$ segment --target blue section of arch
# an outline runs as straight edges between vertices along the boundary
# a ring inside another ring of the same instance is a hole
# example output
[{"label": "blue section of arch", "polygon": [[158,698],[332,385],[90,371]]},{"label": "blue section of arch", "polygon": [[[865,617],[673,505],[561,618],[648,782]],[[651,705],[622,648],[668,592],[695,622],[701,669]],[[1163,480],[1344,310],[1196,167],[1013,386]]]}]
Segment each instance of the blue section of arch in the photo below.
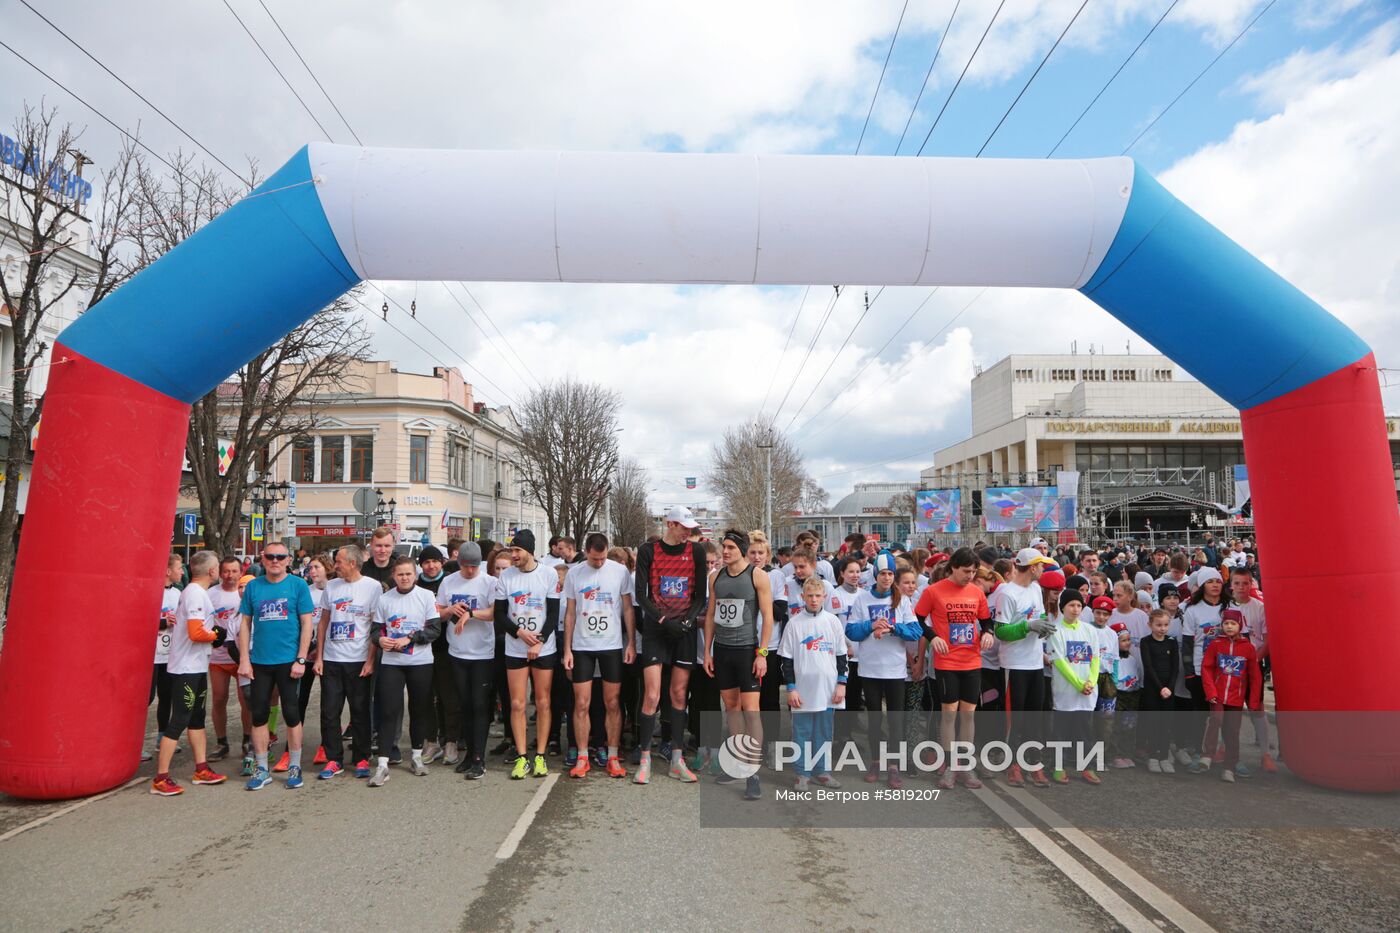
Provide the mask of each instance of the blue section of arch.
[{"label": "blue section of arch", "polygon": [[1267,402],[1353,364],[1371,351],[1348,327],[1174,197],[1135,162],[1132,192],[1121,226],[1102,264],[1081,291],[1240,410]]},{"label": "blue section of arch", "polygon": [[258,188],[70,325],[58,338],[62,344],[150,388],[187,403],[197,400],[252,358],[359,281],[344,256],[325,217],[312,177],[305,147]]}]

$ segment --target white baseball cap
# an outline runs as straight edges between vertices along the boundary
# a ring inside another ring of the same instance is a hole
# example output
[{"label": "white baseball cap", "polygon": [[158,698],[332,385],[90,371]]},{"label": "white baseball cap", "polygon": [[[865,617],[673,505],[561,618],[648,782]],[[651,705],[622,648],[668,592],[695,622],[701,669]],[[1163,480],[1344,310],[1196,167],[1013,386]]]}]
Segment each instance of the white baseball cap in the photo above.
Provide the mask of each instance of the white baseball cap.
[{"label": "white baseball cap", "polygon": [[1046,564],[1052,566],[1057,566],[1054,561],[1047,557],[1038,550],[1032,547],[1027,547],[1018,551],[1015,560],[1015,564],[1022,567],[1029,567],[1039,564]]},{"label": "white baseball cap", "polygon": [[1037,537],[1030,541],[1028,546],[1031,548],[1049,547],[1048,543],[1043,537]]},{"label": "white baseball cap", "polygon": [[687,529],[693,529],[697,527],[699,523],[695,520],[690,509],[683,506],[672,506],[665,513],[663,517],[664,521],[669,522],[675,522],[680,524]]}]

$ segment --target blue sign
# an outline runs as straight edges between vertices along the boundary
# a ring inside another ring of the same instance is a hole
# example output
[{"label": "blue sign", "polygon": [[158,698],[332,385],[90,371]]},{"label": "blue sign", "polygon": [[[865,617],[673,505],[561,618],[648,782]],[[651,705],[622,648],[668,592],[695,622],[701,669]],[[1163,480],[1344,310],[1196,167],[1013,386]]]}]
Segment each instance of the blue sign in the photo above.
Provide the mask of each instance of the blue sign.
[{"label": "blue sign", "polygon": [[34,178],[54,192],[57,197],[77,200],[85,205],[91,197],[94,188],[91,183],[83,179],[75,172],[71,172],[63,167],[57,159],[44,164],[25,152],[23,144],[6,135],[0,135],[0,163],[15,166],[17,170]]},{"label": "blue sign", "polygon": [[197,516],[192,513],[188,513],[183,516],[184,522],[184,534],[189,535],[193,535],[197,533]]}]

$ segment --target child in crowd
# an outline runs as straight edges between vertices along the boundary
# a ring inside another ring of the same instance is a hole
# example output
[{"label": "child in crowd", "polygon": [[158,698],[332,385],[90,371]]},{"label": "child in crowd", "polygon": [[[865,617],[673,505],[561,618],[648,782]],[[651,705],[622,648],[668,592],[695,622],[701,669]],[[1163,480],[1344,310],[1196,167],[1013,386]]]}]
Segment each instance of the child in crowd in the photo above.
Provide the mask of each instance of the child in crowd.
[{"label": "child in crowd", "polygon": [[1175,773],[1168,745],[1172,716],[1176,708],[1174,685],[1182,668],[1179,642],[1168,634],[1174,617],[1167,608],[1159,608],[1150,613],[1149,636],[1140,640],[1139,647],[1143,686],[1139,698],[1140,716],[1139,720],[1140,742],[1146,750],[1149,773]]},{"label": "child in crowd", "polygon": [[828,788],[837,788],[840,784],[829,774],[833,733],[834,706],[844,702],[847,680],[846,642],[842,624],[824,606],[828,600],[825,581],[811,576],[802,585],[803,611],[791,617],[783,632],[779,654],[789,705],[792,711],[793,737],[802,755],[795,764],[795,789],[806,790],[810,781]]},{"label": "child in crowd", "polygon": [[[844,638],[844,627],[850,620],[856,599],[860,592],[861,563],[854,559],[842,564],[839,573],[840,583],[831,596],[831,612],[841,624]],[[852,714],[864,709],[858,670],[857,643],[846,640],[846,685],[844,702],[836,705],[838,709]],[[851,715],[841,715],[835,725],[835,741],[838,748],[843,747],[850,739],[852,720]]]},{"label": "child in crowd", "polygon": [[1120,581],[1113,586],[1111,595],[1115,603],[1115,610],[1110,619],[1109,624],[1122,623],[1135,643],[1149,634],[1148,614],[1138,607],[1135,585],[1127,581]]},{"label": "child in crowd", "polygon": [[1153,595],[1154,579],[1150,573],[1139,570],[1134,577],[1134,582],[1136,593],[1136,605],[1146,613],[1153,607]]},{"label": "child in crowd", "polygon": [[[1200,674],[1209,711],[1204,744],[1206,750],[1214,749],[1223,740],[1222,781],[1233,782],[1238,777],[1247,778],[1253,775],[1239,760],[1239,736],[1242,713],[1246,707],[1256,711],[1262,708],[1262,677],[1255,648],[1243,634],[1244,616],[1237,608],[1222,611],[1218,636],[1211,641],[1204,654]],[[1209,769],[1213,759],[1207,755],[1200,758],[1200,767],[1192,766],[1194,772],[1203,773]]]},{"label": "child in crowd", "polygon": [[[1116,670],[1118,665],[1119,641],[1117,630],[1108,623],[1116,606],[1113,599],[1101,597],[1092,601],[1092,623],[1097,642],[1096,650],[1099,658],[1098,695],[1094,717],[1095,736],[1107,748],[1111,748],[1114,729],[1116,706]],[[1113,768],[1124,769],[1134,767],[1131,756],[1114,755],[1111,763]]]},{"label": "child in crowd", "polygon": [[1125,627],[1114,630],[1117,646],[1114,674],[1116,692],[1112,749],[1114,767],[1125,767],[1119,763],[1126,760],[1128,766],[1133,766],[1133,753],[1135,748],[1138,714],[1143,684],[1141,660],[1131,652],[1131,637]]},{"label": "child in crowd", "polygon": [[[1055,739],[1076,744],[1063,752],[1067,761],[1076,763],[1081,751],[1086,753],[1095,744],[1091,719],[1098,697],[1097,685],[1100,665],[1097,634],[1090,623],[1081,622],[1080,616],[1084,607],[1082,595],[1075,590],[1064,590],[1060,601],[1061,617],[1054,630],[1046,640],[1047,650],[1054,666],[1053,687]],[[1093,786],[1102,782],[1091,768],[1079,772],[1082,779]],[[1056,769],[1053,776],[1054,781],[1061,784],[1069,783],[1065,769]]]}]

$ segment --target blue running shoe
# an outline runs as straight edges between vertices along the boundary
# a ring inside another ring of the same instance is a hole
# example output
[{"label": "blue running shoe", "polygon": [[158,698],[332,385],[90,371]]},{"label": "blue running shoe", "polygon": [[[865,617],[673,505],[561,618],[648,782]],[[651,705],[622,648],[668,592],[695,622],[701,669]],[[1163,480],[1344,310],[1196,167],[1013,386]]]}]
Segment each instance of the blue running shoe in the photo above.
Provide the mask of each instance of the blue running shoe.
[{"label": "blue running shoe", "polygon": [[354,774],[356,778],[363,779],[370,777],[371,773],[371,769],[366,759],[362,759],[356,763]]},{"label": "blue running shoe", "polygon": [[565,765],[571,769],[577,762],[579,758],[579,751],[575,746],[570,746],[567,751],[565,758]]},{"label": "blue running shoe", "polygon": [[662,742],[659,746],[657,752],[657,757],[669,764],[672,754],[673,746],[671,742]]},{"label": "blue running shoe", "polygon": [[286,788],[291,789],[300,788],[303,784],[302,770],[300,766],[290,766],[287,773]]},{"label": "blue running shoe", "polygon": [[593,750],[592,760],[595,766],[601,768],[606,769],[607,765],[607,751],[605,747],[598,747]]},{"label": "blue running shoe", "polygon": [[256,769],[252,778],[245,783],[245,789],[251,791],[255,791],[268,786],[273,783],[268,768],[261,767]]},{"label": "blue running shoe", "polygon": [[1236,776],[1240,778],[1247,779],[1253,777],[1253,770],[1242,763],[1238,763],[1235,769]]}]

